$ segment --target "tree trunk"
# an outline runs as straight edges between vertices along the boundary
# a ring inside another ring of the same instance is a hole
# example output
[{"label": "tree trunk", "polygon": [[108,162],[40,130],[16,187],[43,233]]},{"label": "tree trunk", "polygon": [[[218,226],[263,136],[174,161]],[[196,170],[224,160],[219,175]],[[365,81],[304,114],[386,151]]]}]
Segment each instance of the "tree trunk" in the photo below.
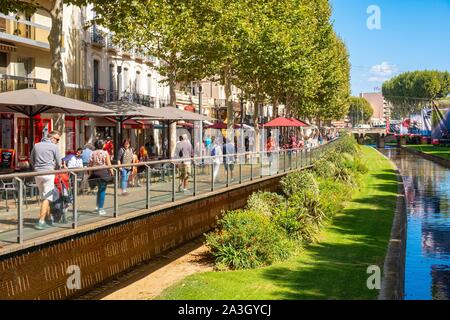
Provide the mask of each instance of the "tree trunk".
[{"label": "tree trunk", "polygon": [[[169,157],[172,158],[174,157],[177,140],[176,127],[176,121],[175,121],[171,123],[170,122],[169,131]],[[176,107],[176,94],[175,89],[176,87],[175,76],[171,75],[169,79],[169,84],[170,102],[170,106],[175,107]]]},{"label": "tree trunk", "polygon": [[229,130],[232,130],[234,126],[234,112],[232,98],[232,92],[231,73],[229,67],[226,67],[224,71],[224,84],[227,113],[227,126]]},{"label": "tree trunk", "polygon": [[[50,85],[52,93],[64,96],[65,94],[65,89],[63,75],[63,67],[61,55],[61,46],[63,14],[63,0],[53,0],[53,6],[50,11],[50,15],[52,24],[48,38],[50,50],[51,70]],[[53,129],[57,130],[61,133],[61,137],[59,145],[60,153],[65,155],[65,138],[66,140],[65,131],[65,114],[55,114],[52,116],[53,120]]]},{"label": "tree trunk", "polygon": [[61,56],[61,44],[62,30],[63,8],[63,0],[54,0],[53,6],[50,13],[52,24],[50,32],[48,38],[50,50],[51,66],[51,76],[50,80],[51,88],[51,92],[55,94],[61,95],[65,94],[64,82],[63,77],[63,68]]},{"label": "tree trunk", "polygon": [[255,96],[254,105],[253,120],[255,132],[255,151],[258,152],[259,152],[260,148],[260,137],[259,118],[259,110],[260,96],[258,91]]}]

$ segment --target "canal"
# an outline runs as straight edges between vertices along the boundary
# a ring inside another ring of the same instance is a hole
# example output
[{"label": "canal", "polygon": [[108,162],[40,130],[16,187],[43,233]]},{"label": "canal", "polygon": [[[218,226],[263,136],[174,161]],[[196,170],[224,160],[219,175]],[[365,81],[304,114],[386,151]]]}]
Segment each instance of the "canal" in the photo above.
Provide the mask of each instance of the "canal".
[{"label": "canal", "polygon": [[404,180],[407,212],[407,241],[405,279],[405,299],[409,300],[414,299],[450,299],[450,293],[450,181],[450,171],[446,168],[417,156],[412,155],[402,150],[394,148],[381,151],[395,162],[399,169]]}]

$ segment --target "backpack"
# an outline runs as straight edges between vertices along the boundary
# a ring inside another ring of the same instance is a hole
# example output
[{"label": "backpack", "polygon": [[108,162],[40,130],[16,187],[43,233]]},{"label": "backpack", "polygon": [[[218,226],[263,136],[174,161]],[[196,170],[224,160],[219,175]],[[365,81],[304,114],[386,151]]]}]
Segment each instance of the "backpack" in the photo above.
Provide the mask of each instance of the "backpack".
[{"label": "backpack", "polygon": [[[121,164],[129,164],[133,163],[133,157],[134,153],[132,149],[130,148],[129,147],[128,152],[126,149],[122,148],[123,153],[121,159]],[[124,168],[130,170],[133,168],[131,167],[126,167]]]},{"label": "backpack", "polygon": [[216,146],[213,146],[212,150],[211,151],[211,156],[216,156]]}]

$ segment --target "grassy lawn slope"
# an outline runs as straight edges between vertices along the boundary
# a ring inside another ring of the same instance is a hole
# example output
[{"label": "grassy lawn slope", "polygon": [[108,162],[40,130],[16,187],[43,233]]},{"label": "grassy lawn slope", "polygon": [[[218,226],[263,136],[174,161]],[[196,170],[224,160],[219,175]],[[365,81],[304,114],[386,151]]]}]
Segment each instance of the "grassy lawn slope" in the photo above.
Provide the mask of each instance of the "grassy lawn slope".
[{"label": "grassy lawn slope", "polygon": [[427,145],[408,145],[405,147],[409,148],[428,154],[439,157],[445,159],[450,159],[450,148],[448,147],[439,146]]},{"label": "grassy lawn slope", "polygon": [[375,265],[382,267],[387,248],[396,202],[397,184],[395,173],[389,162],[370,147],[363,147],[363,151],[370,171],[364,176],[361,189],[357,191],[342,213],[336,216],[331,224],[325,227],[319,238],[319,243],[307,247],[298,255],[286,261],[262,269],[221,272],[210,272],[193,275],[166,290],[156,299],[375,299],[379,291],[367,289],[366,282],[368,275],[366,271],[368,266]]}]

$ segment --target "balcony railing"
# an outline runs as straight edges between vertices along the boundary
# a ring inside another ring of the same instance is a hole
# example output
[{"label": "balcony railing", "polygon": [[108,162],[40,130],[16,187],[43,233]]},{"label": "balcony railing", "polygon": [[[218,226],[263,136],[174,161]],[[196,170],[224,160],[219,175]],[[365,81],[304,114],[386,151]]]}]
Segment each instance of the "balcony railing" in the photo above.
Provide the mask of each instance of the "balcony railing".
[{"label": "balcony railing", "polygon": [[94,25],[95,26],[91,27],[91,43],[92,45],[101,46],[101,47],[105,46],[105,42],[106,42],[104,37],[98,28]]},{"label": "balcony railing", "polygon": [[2,39],[16,43],[25,44],[30,46],[34,46],[46,49],[49,49],[48,37],[50,32],[50,27],[45,26],[37,24],[27,20],[15,20],[15,18],[11,16],[0,14],[0,39]]},{"label": "balcony railing", "polygon": [[119,50],[119,46],[114,43],[113,39],[113,35],[110,33],[108,33],[107,38],[107,49],[110,50],[117,51]]},{"label": "balcony railing", "polygon": [[0,73],[0,92],[12,91],[30,88],[35,88],[38,83],[44,84],[48,84],[48,81],[41,79],[32,78],[12,75],[3,74],[2,76]]}]

